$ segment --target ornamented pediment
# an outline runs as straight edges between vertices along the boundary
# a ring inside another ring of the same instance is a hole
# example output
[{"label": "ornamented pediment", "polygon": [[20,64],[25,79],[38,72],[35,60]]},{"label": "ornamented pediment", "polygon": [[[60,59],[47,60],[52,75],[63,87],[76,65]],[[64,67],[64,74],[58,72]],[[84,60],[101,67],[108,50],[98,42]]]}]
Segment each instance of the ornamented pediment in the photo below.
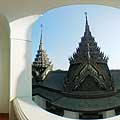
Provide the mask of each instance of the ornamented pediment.
[{"label": "ornamented pediment", "polygon": [[[92,89],[92,87],[97,89],[97,87],[102,89],[100,90],[106,89],[106,85],[105,85],[103,76],[99,74],[99,73],[92,65],[88,64],[86,65],[85,66],[75,78],[74,83],[75,81],[74,90],[80,90],[81,89],[81,85],[82,87],[84,82],[85,84],[85,81],[86,83],[88,86],[88,87],[91,86],[92,83],[91,91]],[[84,88],[84,91],[86,89],[87,91],[87,88]],[[93,87],[93,83],[94,81],[94,85]],[[87,83],[86,80],[87,81],[88,81]]]}]

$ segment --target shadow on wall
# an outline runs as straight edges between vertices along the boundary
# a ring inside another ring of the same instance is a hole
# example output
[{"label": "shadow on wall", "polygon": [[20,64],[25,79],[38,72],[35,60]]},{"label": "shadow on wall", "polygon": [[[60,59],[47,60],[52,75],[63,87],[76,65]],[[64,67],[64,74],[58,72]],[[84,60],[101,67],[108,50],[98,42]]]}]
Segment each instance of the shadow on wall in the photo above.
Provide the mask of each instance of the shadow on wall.
[{"label": "shadow on wall", "polygon": [[31,30],[32,26],[30,26],[29,31],[27,33],[27,40],[21,40],[17,41],[17,48],[18,56],[17,61],[20,66],[18,67],[21,67],[22,70],[18,78],[16,88],[16,96],[19,97],[31,97],[32,95],[32,82],[31,73],[32,75],[31,68],[32,61],[31,57],[31,53],[32,41],[30,37]]},{"label": "shadow on wall", "polygon": [[24,18],[19,19],[10,23],[11,33],[11,61],[10,65],[11,67],[10,72],[11,76],[10,91],[10,119],[13,120],[12,116],[14,116],[14,112],[13,105],[11,104],[14,99],[17,98],[26,97],[30,97],[32,101],[32,90],[31,73],[31,45],[32,47],[31,35],[30,37],[31,33],[32,23],[36,20],[38,16],[34,15],[36,16],[28,16]]}]

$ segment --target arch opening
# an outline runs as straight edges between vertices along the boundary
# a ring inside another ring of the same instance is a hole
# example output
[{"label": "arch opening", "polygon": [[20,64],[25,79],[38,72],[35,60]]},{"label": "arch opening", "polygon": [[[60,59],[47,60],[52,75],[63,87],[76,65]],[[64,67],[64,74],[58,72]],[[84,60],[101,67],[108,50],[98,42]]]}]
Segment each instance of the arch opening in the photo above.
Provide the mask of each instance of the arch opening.
[{"label": "arch opening", "polygon": [[[84,23],[83,20],[80,24],[80,22],[82,18],[77,19],[79,15],[76,17],[75,16],[73,11],[73,13],[68,9],[64,16],[63,14],[65,7],[58,8],[58,13],[56,12],[57,19],[54,22],[54,15],[50,15],[51,12],[55,13],[55,11],[54,10],[49,12],[49,11],[42,16],[35,25],[34,27],[39,26],[38,29],[38,35],[34,40],[38,39],[36,43],[37,48],[33,48],[36,49],[35,51],[37,51],[38,47],[38,44],[40,40],[40,24],[45,24],[43,30],[43,40],[46,40],[44,44],[45,46],[47,48],[47,47],[53,49],[54,52],[56,52],[56,55],[52,55],[54,56],[57,56],[58,60],[53,60],[52,59],[53,63],[56,61],[61,61],[61,65],[60,64],[59,62],[55,65],[60,65],[57,69],[59,69],[63,67],[68,63],[67,59],[74,51],[76,47],[77,45],[78,47],[78,42],[80,42],[80,37],[83,35],[84,31]],[[92,33],[95,37],[96,41],[99,43],[101,47],[104,46],[102,49],[104,50],[102,51],[107,51],[107,52],[104,52],[109,54],[107,50],[108,44],[112,41],[113,43],[111,43],[111,47],[109,48],[113,48],[112,47],[115,42],[111,40],[113,39],[115,39],[114,37],[115,35],[116,37],[116,31],[115,34],[113,37],[114,38],[110,37],[110,35],[114,33],[113,32],[109,33],[110,32],[107,26],[113,25],[112,24],[111,25],[112,21],[110,23],[110,16],[108,15],[108,11],[110,11],[109,9],[107,12],[107,14],[105,14],[105,10],[102,10],[103,13],[100,13],[101,9],[95,11],[98,13],[94,12],[91,13],[95,15],[89,17],[89,19],[93,19],[88,21],[90,21],[90,28],[92,32]],[[83,14],[82,17],[86,11],[86,8],[85,8],[80,12]],[[116,17],[115,20],[113,23],[115,23],[119,30],[118,24],[116,24]],[[82,115],[73,115],[74,117],[75,118]],[[100,15],[102,16],[104,13],[104,17],[100,19]],[[74,45],[74,46],[72,51],[70,46]],[[65,54],[64,57],[62,56],[66,51],[69,52]],[[67,61],[65,64],[63,61],[63,59]],[[111,11],[114,11],[115,8],[110,8],[112,9]],[[71,12],[70,17],[67,13]],[[104,18],[105,17],[106,18],[106,22],[104,24],[105,19]],[[67,68],[63,70],[68,70],[68,67],[65,67]],[[50,51],[46,50],[48,52],[48,56],[49,56],[49,52]],[[74,20],[71,22],[70,18]],[[118,41],[119,39],[119,32],[118,34]],[[68,8],[71,6],[65,6]],[[94,19],[94,21],[92,24],[92,20]],[[74,33],[72,32],[76,30],[76,32]],[[36,33],[36,31],[34,34],[35,37]],[[102,41],[97,41],[98,40],[104,40]],[[99,112],[101,118],[101,111],[100,113]],[[91,5],[92,7],[96,5]],[[97,25],[99,26],[97,30]],[[79,26],[82,28],[77,28]],[[116,30],[116,26],[114,30],[114,31]],[[65,28],[69,28],[67,29],[65,31]],[[68,37],[66,37],[67,33],[68,35]],[[78,37],[74,37],[77,35],[78,35]],[[66,112],[68,116],[68,111]],[[96,15],[98,17],[96,18],[95,17]],[[65,18],[67,18],[66,22],[65,19]],[[96,19],[98,20],[98,22],[97,23]],[[58,32],[57,29],[57,28],[59,28]],[[80,31],[83,31],[83,32],[80,33]],[[71,45],[70,42],[70,41],[72,41]],[[111,117],[112,116],[108,116],[106,117]],[[90,5],[86,5],[87,7]],[[103,8],[105,9],[105,5]],[[87,11],[89,11],[90,7]],[[118,12],[118,16],[119,18],[119,14]],[[55,40],[54,42],[53,40],[54,38]],[[120,65],[116,65],[117,67]],[[47,106],[43,106],[43,108],[45,107]],[[106,118],[105,117],[103,114],[104,118]],[[83,115],[81,118],[84,117]],[[93,25],[96,24],[96,26]],[[99,36],[96,35],[99,34]],[[64,38],[65,35],[66,38]],[[111,39],[110,41],[110,38],[113,38]],[[36,54],[32,55],[35,56],[35,55]],[[61,72],[60,69],[59,72]],[[36,98],[39,99],[39,97]],[[50,102],[48,101],[47,101],[48,103]],[[115,115],[114,113],[113,117]],[[78,9],[77,7],[77,9],[76,12]],[[62,11],[61,13],[59,12]],[[98,16],[99,13],[99,18]],[[64,22],[66,23],[61,23]],[[67,24],[66,26],[64,25]],[[91,27],[94,26],[93,28]],[[46,31],[48,30],[49,32]],[[48,32],[48,37],[47,35]],[[60,41],[63,40],[62,42]],[[45,43],[47,44],[46,46]],[[106,44],[105,46],[103,45]],[[64,51],[63,49],[64,46]],[[84,6],[83,4],[82,6]],[[51,20],[50,18],[51,16]],[[112,18],[114,18],[113,16]],[[49,22],[48,20],[49,18]],[[60,18],[60,22],[59,20]],[[50,31],[50,35],[49,33]],[[103,31],[103,35],[102,33]],[[58,47],[57,45],[58,43]],[[55,45],[55,49],[54,47]],[[67,45],[68,47],[66,47]],[[52,54],[52,52],[50,53]],[[51,57],[53,58],[55,57]],[[112,58],[114,58],[113,56]],[[42,104],[44,104],[43,102]],[[106,112],[105,114],[107,114]],[[89,13],[90,15],[90,12]],[[53,22],[50,22],[51,21]],[[58,22],[55,22],[56,21]],[[54,31],[51,31],[52,30]],[[98,32],[100,33],[97,33]],[[101,37],[102,36],[104,37]],[[51,41],[52,40],[52,43]],[[48,42],[50,43],[47,43]],[[119,46],[118,47],[119,49]],[[65,57],[67,58],[64,58]],[[52,110],[53,112],[53,109]]]}]

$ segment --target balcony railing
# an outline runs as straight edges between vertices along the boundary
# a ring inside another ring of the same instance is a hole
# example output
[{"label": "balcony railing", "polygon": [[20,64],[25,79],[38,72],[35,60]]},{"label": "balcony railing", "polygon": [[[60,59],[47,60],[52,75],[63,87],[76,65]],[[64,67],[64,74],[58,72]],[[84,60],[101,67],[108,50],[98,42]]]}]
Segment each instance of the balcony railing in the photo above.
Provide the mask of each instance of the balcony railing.
[{"label": "balcony railing", "polygon": [[[72,119],[59,116],[56,115],[48,112],[38,106],[30,99],[32,98],[26,97],[21,97],[23,98],[18,98],[14,99],[13,104],[16,116],[18,120],[40,120],[38,119],[45,120],[78,120],[76,119]],[[102,120],[120,120],[120,116],[115,116],[115,117],[104,119]]]}]

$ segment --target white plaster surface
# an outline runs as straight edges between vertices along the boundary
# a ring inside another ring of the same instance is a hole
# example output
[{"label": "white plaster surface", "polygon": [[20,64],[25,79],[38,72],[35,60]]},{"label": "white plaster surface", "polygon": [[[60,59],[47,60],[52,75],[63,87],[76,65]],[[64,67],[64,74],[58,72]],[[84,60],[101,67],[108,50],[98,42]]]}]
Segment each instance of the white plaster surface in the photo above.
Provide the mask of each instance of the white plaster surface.
[{"label": "white plaster surface", "polygon": [[12,39],[11,42],[11,80],[10,89],[11,87],[10,92],[10,100],[14,99],[16,97],[27,96],[31,96],[31,68],[31,44],[32,46],[31,42],[15,40]]},{"label": "white plaster surface", "polygon": [[22,18],[21,18],[10,23],[10,27],[11,33],[10,38],[15,40],[28,41],[32,41],[31,38],[32,24],[37,20],[39,16],[37,15],[32,15],[34,16],[29,16]]},{"label": "white plaster surface", "polygon": [[[35,104],[31,99],[31,98],[26,97],[24,98],[18,98],[14,100],[14,104],[13,102],[15,108],[18,119],[19,120],[72,120],[74,119],[69,119],[55,115],[46,111]],[[25,116],[24,115],[26,116],[23,118],[27,118],[25,119],[21,119],[21,116]],[[20,112],[21,110],[22,112],[22,113]]]},{"label": "white plaster surface", "polygon": [[118,0],[9,0],[9,3],[8,0],[1,0],[0,3],[0,12],[6,16],[7,16],[8,20],[11,21],[21,18],[25,17],[26,16],[30,16],[35,14],[39,14],[43,13],[48,10],[54,8],[62,6],[70,5],[83,4],[94,4],[105,5],[117,7],[119,8],[120,6],[120,1]]},{"label": "white plaster surface", "polygon": [[[24,98],[16,98],[13,102],[15,109],[16,114],[18,118],[18,120],[78,120],[76,119],[67,118],[56,115],[53,114],[46,111],[35,104],[31,99],[32,98],[26,97],[22,97]],[[117,116],[115,117],[104,119],[101,120],[120,120],[120,116]]]},{"label": "white plaster surface", "polygon": [[32,61],[31,56],[32,42],[30,37],[31,29],[32,25],[34,22],[38,17],[39,16],[31,16],[18,20],[15,21],[10,24],[11,34],[11,53],[10,60],[11,58],[10,69],[10,75],[11,73],[10,79],[11,83],[10,81],[10,101],[14,99],[16,97],[31,96],[32,98],[32,88],[31,71],[31,67]]}]

